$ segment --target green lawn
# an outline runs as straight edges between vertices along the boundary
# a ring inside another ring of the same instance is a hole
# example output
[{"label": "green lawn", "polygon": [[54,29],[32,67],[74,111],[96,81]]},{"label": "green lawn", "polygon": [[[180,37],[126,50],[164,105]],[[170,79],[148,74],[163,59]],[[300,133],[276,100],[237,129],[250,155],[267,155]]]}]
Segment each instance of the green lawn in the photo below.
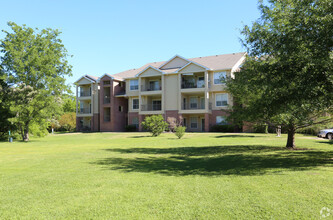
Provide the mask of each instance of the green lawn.
[{"label": "green lawn", "polygon": [[30,142],[0,143],[0,219],[166,219],[320,219],[320,211],[324,206],[333,209],[333,144],[327,140],[298,135],[296,141],[297,147],[309,149],[292,151],[284,149],[286,136],[276,139],[275,135],[251,134],[193,133],[186,134],[184,139],[179,140],[172,134],[163,134],[158,138],[147,137],[148,133],[89,133],[87,134],[61,134],[39,139],[34,139]]}]

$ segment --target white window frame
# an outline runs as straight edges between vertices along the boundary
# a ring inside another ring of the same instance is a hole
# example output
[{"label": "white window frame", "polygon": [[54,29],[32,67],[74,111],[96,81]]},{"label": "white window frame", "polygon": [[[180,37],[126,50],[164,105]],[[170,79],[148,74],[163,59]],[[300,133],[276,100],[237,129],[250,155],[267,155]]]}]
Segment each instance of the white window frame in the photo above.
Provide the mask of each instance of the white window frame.
[{"label": "white window frame", "polygon": [[[221,80],[222,76],[221,78],[222,73],[224,76],[222,77],[226,78],[226,71],[223,71],[219,72],[214,72],[213,79],[214,86],[215,85],[222,85],[226,84],[220,81],[218,82],[220,83],[215,83],[216,78],[217,79]],[[218,75],[218,78],[215,77]]]},{"label": "white window frame", "polygon": [[[130,85],[130,90],[133,91],[135,91],[139,89],[139,80],[137,79],[132,79],[134,80],[130,80],[130,84],[129,87]],[[136,86],[137,88],[136,89],[132,89],[132,86]],[[132,85],[132,81],[133,83],[136,82],[137,82],[136,85]]]},{"label": "white window frame", "polygon": [[[198,117],[190,117],[190,128],[193,129],[197,129],[198,127]],[[193,119],[197,120],[196,121],[196,123],[193,123],[194,124],[196,124],[196,127],[193,127],[192,124],[192,118]]]},{"label": "white window frame", "polygon": [[[229,104],[229,94],[227,93],[219,93],[215,94],[215,106],[218,107],[227,107]],[[226,105],[217,105],[217,97],[220,95],[226,95],[226,99],[227,103]]]},{"label": "white window frame", "polygon": [[[139,108],[139,104],[140,106],[139,101],[139,99],[138,98],[134,98],[133,100],[132,98],[132,109],[134,110],[138,110]],[[134,108],[134,100],[138,100],[137,108]]]},{"label": "white window frame", "polygon": [[[190,110],[191,109],[198,109],[198,97],[194,96],[191,96],[189,99]],[[192,108],[191,104],[196,104],[196,108]],[[195,102],[191,102],[191,98],[192,100],[195,99]]]},{"label": "white window frame", "polygon": [[[226,117],[224,116],[216,116],[216,124],[221,125],[226,125],[227,124]],[[219,118],[221,119],[218,119]]]}]

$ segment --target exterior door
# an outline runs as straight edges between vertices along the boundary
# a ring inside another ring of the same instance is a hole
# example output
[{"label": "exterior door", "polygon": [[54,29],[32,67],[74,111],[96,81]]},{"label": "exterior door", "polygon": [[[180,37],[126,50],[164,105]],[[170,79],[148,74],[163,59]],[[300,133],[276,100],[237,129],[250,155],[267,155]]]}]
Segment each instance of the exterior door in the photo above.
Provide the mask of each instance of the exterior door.
[{"label": "exterior door", "polygon": [[205,129],[205,120],[203,117],[201,120],[201,131],[203,131],[204,133]]}]

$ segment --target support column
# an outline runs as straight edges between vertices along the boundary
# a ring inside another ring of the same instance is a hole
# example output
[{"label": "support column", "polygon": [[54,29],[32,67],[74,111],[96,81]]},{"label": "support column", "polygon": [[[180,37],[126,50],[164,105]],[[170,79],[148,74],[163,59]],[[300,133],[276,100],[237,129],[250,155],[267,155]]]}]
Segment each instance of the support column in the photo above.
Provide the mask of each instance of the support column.
[{"label": "support column", "polygon": [[178,87],[177,85],[178,91],[178,95],[179,93],[178,98],[178,111],[181,111],[182,110],[181,105],[182,98],[181,87],[181,79],[182,81],[181,77],[181,73],[178,73]]},{"label": "support column", "polygon": [[208,82],[209,78],[208,75],[208,71],[205,71],[204,75],[205,83],[205,112],[208,112],[209,110],[209,93]]},{"label": "support column", "polygon": [[143,115],[139,115],[138,117],[139,121],[139,131],[142,131],[142,127],[141,123],[143,120]]},{"label": "support column", "polygon": [[78,114],[78,97],[79,99],[78,94],[78,85],[76,85],[76,118]]},{"label": "support column", "polygon": [[205,113],[205,132],[209,132],[209,118],[210,120],[209,115],[208,113]]}]

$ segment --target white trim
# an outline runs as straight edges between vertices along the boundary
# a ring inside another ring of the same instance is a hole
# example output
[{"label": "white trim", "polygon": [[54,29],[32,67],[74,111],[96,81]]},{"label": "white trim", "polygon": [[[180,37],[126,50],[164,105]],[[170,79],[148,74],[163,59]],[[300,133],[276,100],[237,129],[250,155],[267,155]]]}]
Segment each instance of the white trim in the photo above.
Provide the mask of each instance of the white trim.
[{"label": "white trim", "polygon": [[190,61],[190,62],[182,67],[175,72],[178,73],[183,69],[192,64],[196,65],[205,69],[206,70],[210,70],[210,69],[193,61]]},{"label": "white trim", "polygon": [[[198,129],[199,122],[198,117],[193,116],[192,118],[191,116],[189,121],[190,121],[190,128],[193,129]],[[191,119],[194,118],[196,119],[196,127],[192,127],[192,120]]]},{"label": "white trim", "polygon": [[164,72],[150,65],[143,70],[136,74],[135,77],[139,77],[139,75],[140,75],[144,72],[150,68],[151,68],[161,73],[162,74],[164,74]]},{"label": "white trim", "polygon": [[[129,90],[132,91],[139,91],[140,87],[139,89],[140,86],[139,85],[139,79],[131,79],[129,83]],[[138,85],[138,89],[131,89],[131,81],[134,81],[132,80],[137,80],[138,82],[137,87]]]},{"label": "white trim", "polygon": [[81,77],[76,81],[73,83],[76,83],[82,79],[83,78],[84,78],[93,83],[96,83],[98,81],[95,81],[89,78],[85,75]]},{"label": "white trim", "polygon": [[213,84],[216,85],[225,85],[225,83],[221,83],[223,82],[216,84],[215,81],[215,75],[216,73],[220,73],[224,72],[225,73],[225,77],[227,77],[227,71],[215,71],[217,72],[213,72]]},{"label": "white trim", "polygon": [[[229,104],[229,94],[227,93],[215,93],[215,103],[215,107],[227,107]],[[216,105],[217,100],[216,99],[217,99],[217,95],[223,95],[221,94],[226,94],[227,96],[227,105],[219,106]]]},{"label": "white trim", "polygon": [[[139,98],[132,98],[132,110],[139,110],[140,108]],[[138,108],[134,108],[133,105],[134,107],[134,100],[138,100]]]},{"label": "white trim", "polygon": [[191,61],[179,55],[176,55],[170,59],[162,64],[162,65],[157,68],[160,69],[167,64],[177,57],[184,60],[185,61],[191,62]]}]

